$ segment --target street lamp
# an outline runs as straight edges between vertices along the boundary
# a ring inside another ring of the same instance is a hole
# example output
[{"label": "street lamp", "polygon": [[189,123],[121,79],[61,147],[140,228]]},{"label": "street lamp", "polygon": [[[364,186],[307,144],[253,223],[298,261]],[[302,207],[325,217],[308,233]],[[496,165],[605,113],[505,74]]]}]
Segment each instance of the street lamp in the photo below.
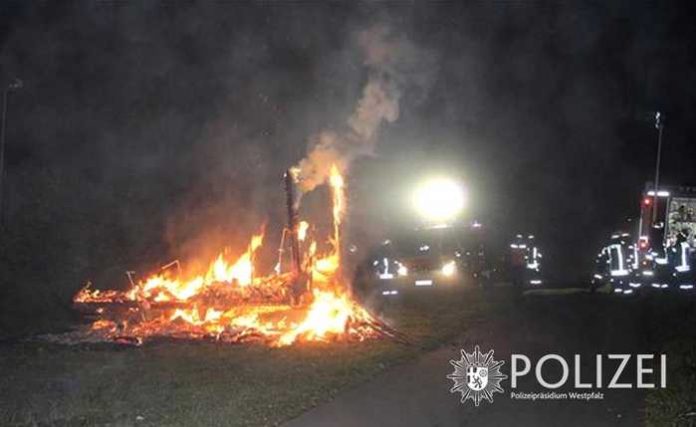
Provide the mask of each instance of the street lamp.
[{"label": "street lamp", "polygon": [[7,111],[8,96],[10,92],[23,88],[23,83],[20,79],[16,78],[3,88],[2,113],[0,125],[0,226],[4,226],[4,201],[3,196],[5,169],[5,137],[6,133]]},{"label": "street lamp", "polygon": [[657,213],[658,195],[659,189],[660,167],[661,159],[662,141],[662,137],[664,126],[664,116],[659,110],[655,114],[655,127],[658,131],[658,143],[656,159],[655,179],[654,184],[654,197],[652,213],[652,219],[653,225],[657,218]]}]

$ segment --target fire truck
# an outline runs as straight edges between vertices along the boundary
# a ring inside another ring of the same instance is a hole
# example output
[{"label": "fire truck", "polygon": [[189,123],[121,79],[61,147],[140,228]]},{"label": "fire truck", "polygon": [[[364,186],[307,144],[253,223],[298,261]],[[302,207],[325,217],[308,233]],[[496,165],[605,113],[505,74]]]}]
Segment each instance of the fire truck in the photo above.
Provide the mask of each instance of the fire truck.
[{"label": "fire truck", "polygon": [[613,234],[611,243],[602,250],[597,259],[597,268],[593,280],[594,287],[604,283],[611,283],[615,293],[631,294],[639,288],[693,290],[696,283],[696,240],[696,187],[661,187],[657,190],[649,183],[642,194],[640,215],[636,236],[621,230]]},{"label": "fire truck", "polygon": [[484,227],[477,221],[470,225],[461,224],[433,227],[424,227],[397,233],[374,249],[363,267],[362,275],[358,282],[365,282],[367,293],[389,297],[406,293],[433,290],[459,289],[469,286],[487,286],[493,279],[494,269],[487,254],[488,250],[484,237]]}]

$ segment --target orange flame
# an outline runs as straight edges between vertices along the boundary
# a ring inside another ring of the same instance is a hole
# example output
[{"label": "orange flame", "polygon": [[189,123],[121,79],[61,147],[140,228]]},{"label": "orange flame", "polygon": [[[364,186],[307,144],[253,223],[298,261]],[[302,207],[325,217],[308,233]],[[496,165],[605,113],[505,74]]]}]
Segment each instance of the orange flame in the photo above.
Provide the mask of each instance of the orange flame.
[{"label": "orange flame", "polygon": [[[276,346],[285,346],[300,341],[323,341],[346,338],[362,340],[375,335],[374,320],[367,311],[355,302],[343,288],[338,272],[340,268],[340,231],[345,209],[345,187],[343,177],[335,164],[331,169],[333,235],[330,239],[332,250],[317,257],[317,244],[313,239],[304,245],[313,290],[306,306],[294,307],[289,304],[288,296],[293,286],[293,274],[278,271],[268,276],[257,276],[254,265],[255,254],[264,242],[264,232],[252,236],[246,251],[232,262],[224,250],[211,262],[206,272],[186,278],[172,276],[168,270],[159,272],[134,285],[126,291],[103,291],[84,288],[75,295],[73,300],[76,305],[102,304],[95,312],[100,316],[84,334],[91,339],[111,339],[139,343],[150,337],[166,336],[191,339],[212,338],[223,341],[237,342],[248,339],[259,339]],[[298,240],[306,241],[310,225],[304,221],[298,224]]]},{"label": "orange flame", "polygon": [[355,333],[359,336],[364,336],[363,331],[356,329],[355,324],[360,324],[365,328],[365,321],[369,321],[371,317],[365,310],[345,295],[340,295],[335,293],[315,290],[313,303],[309,308],[306,316],[302,322],[280,336],[277,341],[277,345],[282,346],[292,344],[301,338],[305,340],[322,341],[348,333]]},{"label": "orange flame", "polygon": [[253,236],[249,245],[248,249],[234,264],[230,265],[224,258],[222,253],[218,255],[217,259],[211,265],[206,275],[206,283],[221,282],[237,283],[242,286],[249,286],[253,280],[253,256],[256,250],[260,247],[263,242],[263,232]]}]

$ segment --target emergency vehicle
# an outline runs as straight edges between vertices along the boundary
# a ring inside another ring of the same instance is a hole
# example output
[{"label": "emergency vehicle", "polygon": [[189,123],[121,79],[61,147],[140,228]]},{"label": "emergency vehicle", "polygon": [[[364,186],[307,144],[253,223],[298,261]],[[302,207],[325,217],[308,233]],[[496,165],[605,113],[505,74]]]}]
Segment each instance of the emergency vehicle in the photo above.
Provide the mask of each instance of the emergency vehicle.
[{"label": "emergency vehicle", "polygon": [[485,228],[478,221],[468,226],[458,225],[419,228],[396,234],[373,250],[369,258],[369,266],[367,274],[361,280],[366,280],[371,291],[384,296],[394,296],[418,289],[455,289],[473,285],[484,286],[492,281],[493,268],[489,259],[483,237]]},{"label": "emergency vehicle", "polygon": [[640,216],[638,224],[637,234],[634,238],[627,232],[618,232],[612,235],[611,243],[600,252],[597,259],[597,269],[592,280],[593,288],[605,283],[612,284],[614,293],[630,294],[639,288],[691,290],[695,288],[696,280],[694,258],[696,254],[696,187],[662,187],[656,191],[649,183],[642,195]]},{"label": "emergency vehicle", "polygon": [[654,289],[678,288],[684,290],[694,289],[694,281],[692,268],[695,251],[694,237],[696,233],[696,187],[665,187],[656,192],[647,188],[643,195],[639,225],[639,236],[637,244],[637,259],[635,264],[644,282]]}]

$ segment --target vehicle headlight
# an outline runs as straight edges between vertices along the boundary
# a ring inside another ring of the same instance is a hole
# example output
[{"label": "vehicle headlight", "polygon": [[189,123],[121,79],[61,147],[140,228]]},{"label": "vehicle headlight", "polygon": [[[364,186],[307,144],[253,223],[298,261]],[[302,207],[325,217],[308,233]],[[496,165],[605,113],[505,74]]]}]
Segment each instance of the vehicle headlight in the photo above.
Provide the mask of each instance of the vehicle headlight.
[{"label": "vehicle headlight", "polygon": [[404,265],[400,263],[397,263],[397,272],[398,276],[407,276],[408,274],[408,268]]},{"label": "vehicle headlight", "polygon": [[454,275],[456,272],[456,263],[453,261],[451,261],[446,263],[442,266],[441,273],[445,276],[449,276],[447,277]]}]

